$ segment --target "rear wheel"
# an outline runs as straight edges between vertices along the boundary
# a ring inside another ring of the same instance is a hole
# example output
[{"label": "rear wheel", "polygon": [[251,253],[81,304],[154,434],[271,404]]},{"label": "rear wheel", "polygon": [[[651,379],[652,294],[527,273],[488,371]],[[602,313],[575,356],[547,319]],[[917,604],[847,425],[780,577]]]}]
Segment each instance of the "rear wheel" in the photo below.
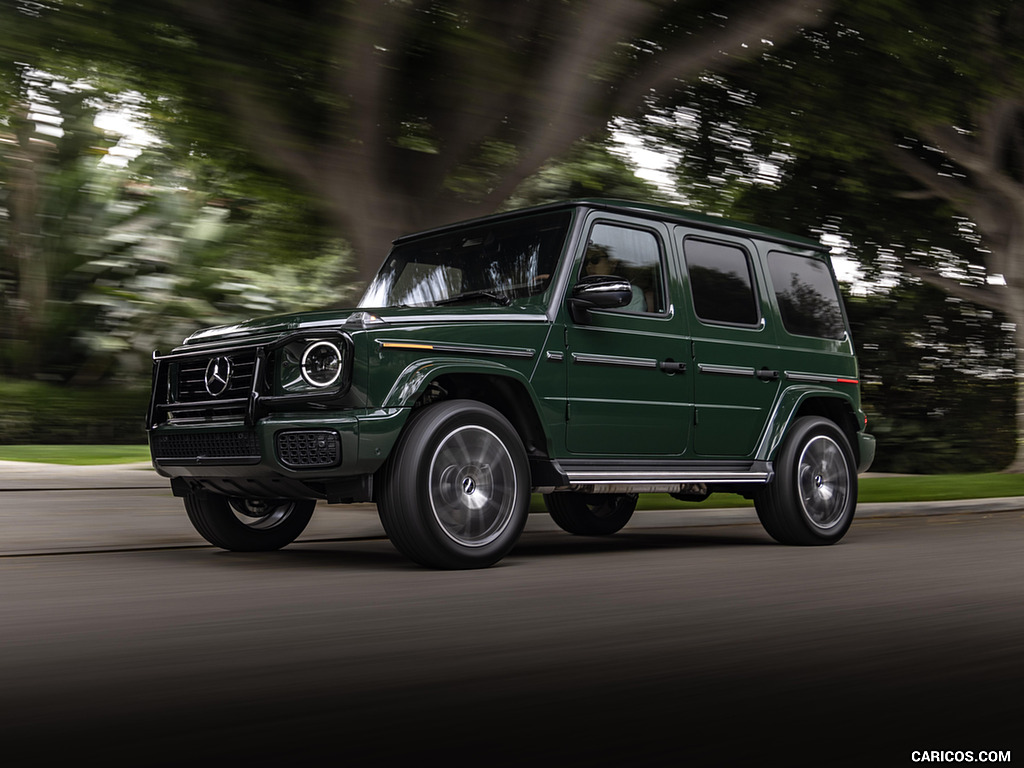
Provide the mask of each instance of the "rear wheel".
[{"label": "rear wheel", "polygon": [[836,543],[845,535],[853,520],[857,498],[857,482],[856,465],[848,439],[833,421],[809,415],[794,422],[775,462],[776,475],[772,482],[756,495],[755,504],[758,516],[768,534],[780,543],[799,545],[823,545]]},{"label": "rear wheel", "polygon": [[559,527],[572,534],[593,536],[608,535],[619,531],[632,517],[638,498],[636,494],[590,494],[575,492],[550,493],[544,496],[545,505],[550,515]]},{"label": "rear wheel", "polygon": [[187,514],[195,529],[211,544],[231,551],[270,551],[279,549],[293,542],[307,526],[315,509],[315,501],[303,499],[240,499],[207,492],[195,492],[186,496],[184,501]]},{"label": "rear wheel", "polygon": [[409,558],[425,566],[448,569],[467,569],[491,566],[507,554],[518,540],[527,519],[530,485],[527,456],[516,431],[498,411],[477,401],[449,400],[427,406],[413,415],[384,468],[378,506],[381,523],[395,547]]}]

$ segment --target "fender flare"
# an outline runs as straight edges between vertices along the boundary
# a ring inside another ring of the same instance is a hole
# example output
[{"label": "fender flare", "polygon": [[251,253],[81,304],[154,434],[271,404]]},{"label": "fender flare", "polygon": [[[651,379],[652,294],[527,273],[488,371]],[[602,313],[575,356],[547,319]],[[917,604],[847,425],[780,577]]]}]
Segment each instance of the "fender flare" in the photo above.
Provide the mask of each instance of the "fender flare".
[{"label": "fender flare", "polygon": [[[806,401],[817,398],[825,398],[837,400],[847,407],[854,417],[858,411],[852,398],[832,389],[810,385],[789,386],[775,403],[772,413],[768,420],[769,425],[758,444],[755,454],[755,459],[761,461],[770,461],[779,449],[795,416]],[[851,439],[851,447],[854,451],[858,450],[855,439]],[[840,429],[845,428],[840,424]]]},{"label": "fender flare", "polygon": [[447,357],[445,358],[422,358],[412,362],[396,377],[394,383],[381,404],[381,408],[411,407],[426,390],[430,383],[444,375],[456,374],[496,376],[512,379],[522,386],[527,393],[537,413],[541,412],[537,398],[529,379],[521,372],[495,361],[467,358]]}]

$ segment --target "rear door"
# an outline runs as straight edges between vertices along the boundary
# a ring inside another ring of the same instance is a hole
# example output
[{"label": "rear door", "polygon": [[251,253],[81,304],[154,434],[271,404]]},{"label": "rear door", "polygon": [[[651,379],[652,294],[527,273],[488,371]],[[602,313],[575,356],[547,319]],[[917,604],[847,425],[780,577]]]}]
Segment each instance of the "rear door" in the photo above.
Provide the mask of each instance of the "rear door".
[{"label": "rear door", "polygon": [[588,319],[576,322],[565,312],[567,392],[566,444],[569,452],[577,455],[646,456],[673,457],[686,452],[692,420],[692,378],[687,367],[690,351],[685,319],[670,303],[668,277],[669,230],[663,223],[634,220],[609,213],[594,213],[586,224],[582,253],[578,253],[569,290],[580,277],[590,274],[612,274],[630,280],[635,295],[629,306],[613,310],[591,310]]},{"label": "rear door", "polygon": [[688,290],[684,291],[692,324],[695,401],[694,452],[701,457],[746,457],[752,454],[773,407],[780,387],[779,353],[775,330],[768,321],[770,307],[754,244],[745,238],[678,227],[675,232],[688,281]]}]

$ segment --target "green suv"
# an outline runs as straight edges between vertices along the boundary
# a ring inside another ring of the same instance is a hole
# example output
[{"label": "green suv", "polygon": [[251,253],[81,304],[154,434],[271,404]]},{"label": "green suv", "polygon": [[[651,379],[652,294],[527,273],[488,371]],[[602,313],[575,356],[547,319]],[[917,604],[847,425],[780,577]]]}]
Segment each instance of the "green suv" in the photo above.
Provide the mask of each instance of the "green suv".
[{"label": "green suv", "polygon": [[867,470],[875,450],[860,403],[857,361],[827,251],[811,240],[670,208],[607,200],[577,200],[495,215],[399,238],[356,309],[306,312],[198,331],[169,353],[154,355],[154,389],[147,422],[154,465],[183,499],[189,518],[206,541],[229,550],[275,550],[299,537],[320,499],[330,503],[375,502],[387,536],[402,553],[420,564],[440,568],[477,568],[497,563],[514,546],[526,522],[531,492],[542,494],[553,521],[573,535],[608,535],[626,525],[642,492],[661,492],[692,501],[722,490],[752,497],[764,528],[776,541],[802,546],[840,541],[851,524],[857,499],[857,472]]}]

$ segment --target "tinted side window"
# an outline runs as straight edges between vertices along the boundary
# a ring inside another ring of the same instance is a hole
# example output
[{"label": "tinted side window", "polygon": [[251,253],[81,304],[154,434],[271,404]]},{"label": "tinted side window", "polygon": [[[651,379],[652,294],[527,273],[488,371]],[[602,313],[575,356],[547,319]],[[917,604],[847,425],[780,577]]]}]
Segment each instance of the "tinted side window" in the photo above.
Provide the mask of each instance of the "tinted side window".
[{"label": "tinted side window", "polygon": [[755,325],[760,319],[758,306],[752,281],[748,255],[742,248],[726,244],[688,238],[684,242],[684,252],[696,315],[703,321],[732,324]]},{"label": "tinted side window", "polygon": [[768,261],[771,278],[784,326],[791,334],[825,338],[842,339],[845,331],[839,298],[831,275],[825,263],[815,259],[782,252],[770,252]]},{"label": "tinted side window", "polygon": [[664,311],[664,297],[660,249],[658,239],[652,232],[607,224],[598,224],[593,227],[586,251],[581,276],[592,275],[612,275],[629,280],[633,288],[633,299],[630,304],[616,311],[639,313],[660,313]]}]

